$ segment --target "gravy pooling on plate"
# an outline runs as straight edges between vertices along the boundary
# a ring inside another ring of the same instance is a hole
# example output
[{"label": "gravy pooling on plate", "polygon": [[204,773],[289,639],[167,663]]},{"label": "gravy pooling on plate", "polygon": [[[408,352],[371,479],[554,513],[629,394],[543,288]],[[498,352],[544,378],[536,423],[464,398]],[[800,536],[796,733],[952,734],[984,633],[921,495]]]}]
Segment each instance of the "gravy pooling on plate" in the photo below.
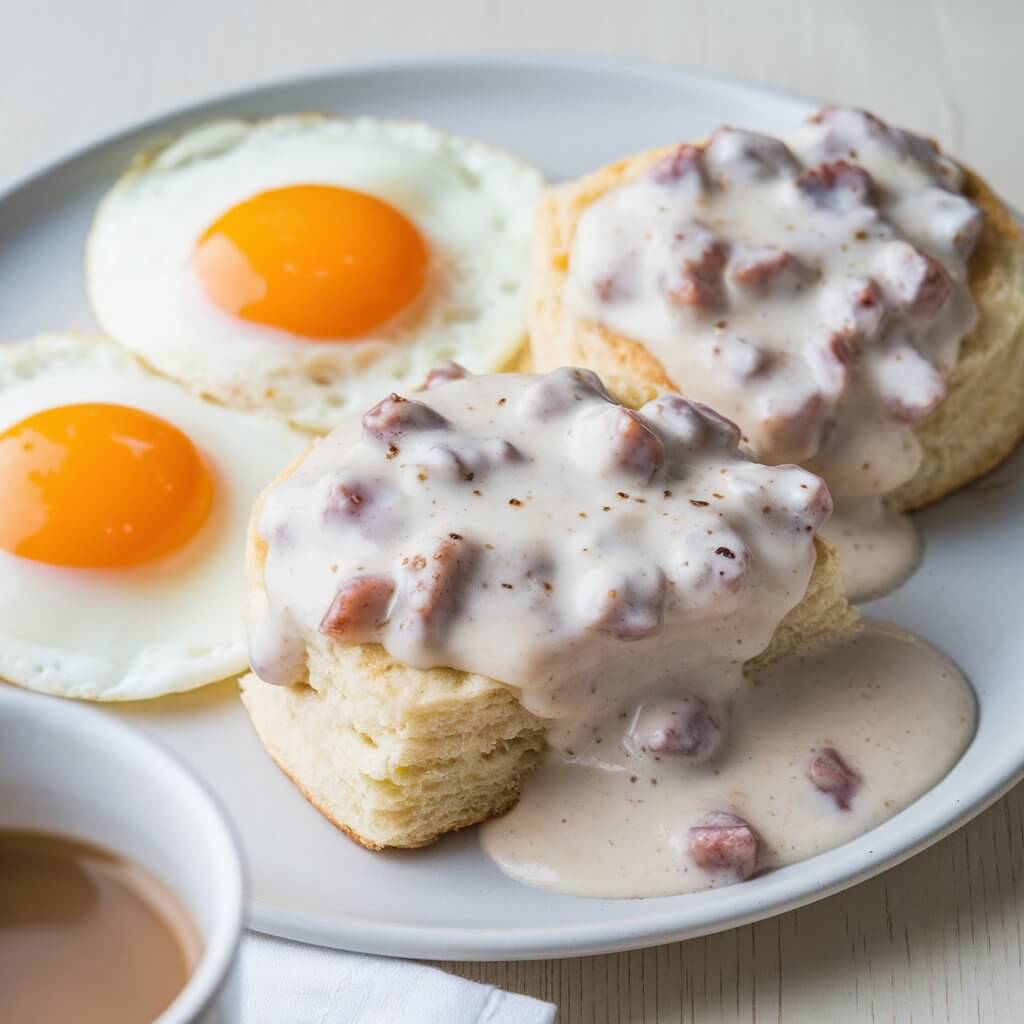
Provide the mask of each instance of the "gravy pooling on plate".
[{"label": "gravy pooling on plate", "polygon": [[708,759],[686,754],[693,741],[684,728],[644,748],[592,744],[572,758],[549,757],[528,784],[522,800],[509,813],[482,826],[482,846],[507,873],[527,883],[584,896],[623,897],[667,895],[735,882],[767,869],[784,866],[852,840],[891,817],[937,783],[957,762],[974,732],[975,710],[972,692],[956,666],[929,645],[896,629],[869,624],[861,631],[823,643],[801,656],[786,658],[757,673],[729,703],[724,725],[728,741]]},{"label": "gravy pooling on plate", "polygon": [[803,599],[816,560],[815,535],[832,504],[821,479],[795,466],[760,466],[738,450],[739,430],[711,410],[676,396],[661,397],[632,412],[611,399],[593,373],[564,368],[546,376],[506,375],[459,380],[449,371],[431,382],[442,385],[408,398],[392,394],[364,415],[361,430],[337,431],[321,441],[292,475],[268,491],[255,528],[267,546],[261,586],[251,589],[248,623],[253,669],[262,680],[286,686],[303,681],[308,650],[338,643],[378,643],[405,665],[474,671],[515,687],[525,708],[545,721],[548,757],[511,813],[484,826],[484,847],[506,871],[529,883],[587,895],[634,896],[680,892],[740,879],[837,844],[877,824],[933,785],[955,762],[974,726],[970,690],[950,663],[919,641],[872,630],[835,640],[827,653],[786,660],[750,681],[743,665],[766,649],[781,619]]},{"label": "gravy pooling on plate", "polygon": [[967,266],[983,225],[982,211],[962,194],[963,171],[931,143],[859,111],[831,108],[813,117],[787,142],[748,131],[720,127],[704,145],[682,145],[639,176],[609,191],[582,212],[573,243],[565,296],[566,310],[643,343],[685,393],[706,402],[741,425],[745,441],[760,460],[772,463],[799,462],[825,477],[838,508],[824,535],[839,548],[852,600],[888,590],[913,570],[918,550],[908,524],[901,529],[881,500],[916,475],[924,455],[912,427],[946,398],[946,378],[977,318],[967,279]]}]

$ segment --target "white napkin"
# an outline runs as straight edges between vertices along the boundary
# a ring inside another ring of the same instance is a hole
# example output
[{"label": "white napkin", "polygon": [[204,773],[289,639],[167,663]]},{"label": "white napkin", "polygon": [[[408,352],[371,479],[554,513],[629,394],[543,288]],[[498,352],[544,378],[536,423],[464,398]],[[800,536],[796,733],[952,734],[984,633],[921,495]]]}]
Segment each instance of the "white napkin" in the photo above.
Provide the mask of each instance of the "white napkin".
[{"label": "white napkin", "polygon": [[553,1024],[555,1005],[452,976],[441,970],[408,961],[343,952],[299,944],[250,932],[243,941],[241,958],[242,1024],[471,1024]]}]

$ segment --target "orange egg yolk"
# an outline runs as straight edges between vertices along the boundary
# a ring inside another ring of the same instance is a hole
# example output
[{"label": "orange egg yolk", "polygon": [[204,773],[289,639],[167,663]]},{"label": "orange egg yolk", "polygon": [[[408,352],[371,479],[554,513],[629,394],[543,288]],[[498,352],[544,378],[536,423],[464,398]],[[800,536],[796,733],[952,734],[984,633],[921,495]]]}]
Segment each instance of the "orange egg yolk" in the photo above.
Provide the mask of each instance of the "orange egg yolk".
[{"label": "orange egg yolk", "polygon": [[394,207],[367,194],[334,186],[297,185],[262,192],[231,208],[205,230],[194,249],[194,266],[207,296],[226,313],[312,340],[355,340],[394,318],[416,300],[426,283],[429,249],[416,227]]},{"label": "orange egg yolk", "polygon": [[194,536],[207,517],[213,497],[213,482],[206,464],[190,440],[178,428],[144,411],[115,404],[75,404],[43,410],[0,433],[0,548],[20,557],[59,566],[114,569],[140,565],[178,549]]}]

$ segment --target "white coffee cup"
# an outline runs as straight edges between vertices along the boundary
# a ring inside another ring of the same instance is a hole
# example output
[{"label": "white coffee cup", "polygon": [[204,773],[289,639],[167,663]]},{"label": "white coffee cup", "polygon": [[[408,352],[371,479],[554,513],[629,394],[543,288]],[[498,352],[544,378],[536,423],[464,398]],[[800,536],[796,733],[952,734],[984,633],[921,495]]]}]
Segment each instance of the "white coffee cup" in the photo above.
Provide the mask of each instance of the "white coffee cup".
[{"label": "white coffee cup", "polygon": [[98,844],[144,865],[174,891],[193,919],[203,939],[203,953],[186,986],[154,1024],[235,1024],[239,1021],[238,956],[245,904],[244,874],[238,844],[229,824],[211,795],[177,759],[137,731],[118,722],[101,710],[54,698],[28,693],[0,683],[0,829],[24,829],[62,835]]}]

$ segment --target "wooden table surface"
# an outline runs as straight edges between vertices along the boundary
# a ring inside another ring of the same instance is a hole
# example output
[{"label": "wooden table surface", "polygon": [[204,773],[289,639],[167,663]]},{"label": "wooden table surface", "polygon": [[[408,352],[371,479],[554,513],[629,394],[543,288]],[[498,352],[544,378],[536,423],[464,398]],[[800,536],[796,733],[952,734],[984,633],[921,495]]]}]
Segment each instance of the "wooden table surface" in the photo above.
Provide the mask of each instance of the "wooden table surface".
[{"label": "wooden table surface", "polygon": [[[761,0],[376,0],[177,0],[173,3],[117,0],[0,0],[0,182],[95,136],[170,106],[271,77],[386,55],[509,50],[630,56],[722,72],[821,98],[865,106],[898,123],[933,133],[987,176],[1009,200],[1024,208],[1021,66],[1024,61],[1023,0],[824,0],[784,3]],[[450,971],[557,1002],[562,1023],[675,1021],[828,1022],[1024,1021],[1024,788],[1019,787],[967,827],[897,869],[831,899],[762,923],[703,939],[620,955],[543,962],[445,965]]]}]

